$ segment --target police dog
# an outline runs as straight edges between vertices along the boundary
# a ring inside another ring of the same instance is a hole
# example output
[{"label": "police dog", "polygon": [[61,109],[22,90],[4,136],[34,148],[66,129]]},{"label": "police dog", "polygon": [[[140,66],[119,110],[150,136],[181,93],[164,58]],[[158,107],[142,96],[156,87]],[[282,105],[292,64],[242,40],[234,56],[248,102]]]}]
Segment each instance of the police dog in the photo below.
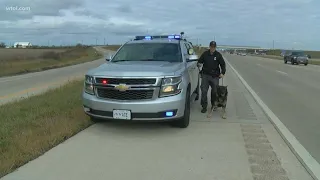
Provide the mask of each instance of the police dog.
[{"label": "police dog", "polygon": [[[222,109],[221,117],[224,119],[226,119],[226,109],[227,103],[228,91],[227,86],[223,86],[219,85],[217,86],[216,101],[214,104],[216,107],[221,107]],[[209,112],[208,117],[208,118],[212,116],[212,112],[216,110],[213,106]]]}]

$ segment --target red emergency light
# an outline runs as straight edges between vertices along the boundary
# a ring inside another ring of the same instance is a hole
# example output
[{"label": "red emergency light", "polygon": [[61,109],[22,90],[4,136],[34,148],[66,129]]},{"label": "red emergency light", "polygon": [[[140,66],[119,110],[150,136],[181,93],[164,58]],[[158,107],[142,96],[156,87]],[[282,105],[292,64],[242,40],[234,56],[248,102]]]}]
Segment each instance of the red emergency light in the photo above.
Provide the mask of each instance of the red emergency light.
[{"label": "red emergency light", "polygon": [[102,84],[108,84],[108,80],[104,79],[103,81],[102,79]]}]

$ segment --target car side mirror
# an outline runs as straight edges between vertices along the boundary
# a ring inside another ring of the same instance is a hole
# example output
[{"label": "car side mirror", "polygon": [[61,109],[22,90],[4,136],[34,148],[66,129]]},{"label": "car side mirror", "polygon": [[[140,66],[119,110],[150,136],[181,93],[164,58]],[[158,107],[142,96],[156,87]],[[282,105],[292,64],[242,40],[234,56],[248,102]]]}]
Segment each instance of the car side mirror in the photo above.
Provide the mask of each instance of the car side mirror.
[{"label": "car side mirror", "polygon": [[187,59],[187,62],[196,61],[198,61],[199,58],[198,55],[189,55]]},{"label": "car side mirror", "polygon": [[107,59],[106,57],[106,61],[111,61],[111,60],[113,57],[113,55],[110,55]]},{"label": "car side mirror", "polygon": [[193,55],[194,54],[194,50],[193,49],[189,49],[188,51],[188,55]]}]

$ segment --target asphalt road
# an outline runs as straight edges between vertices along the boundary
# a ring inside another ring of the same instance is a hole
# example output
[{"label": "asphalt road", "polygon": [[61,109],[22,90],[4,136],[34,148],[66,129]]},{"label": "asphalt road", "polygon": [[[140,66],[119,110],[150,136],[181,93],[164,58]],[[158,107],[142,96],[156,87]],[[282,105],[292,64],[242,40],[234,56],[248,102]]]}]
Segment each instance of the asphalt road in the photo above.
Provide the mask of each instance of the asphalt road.
[{"label": "asphalt road", "polygon": [[279,118],[282,122],[315,159],[320,163],[320,110],[319,106],[320,98],[320,66],[309,65],[307,66],[302,65],[298,66],[296,65],[284,64],[283,61],[269,59],[249,56],[239,56],[226,54],[225,57],[229,62],[240,74],[260,97],[267,105]]},{"label": "asphalt road", "polygon": [[[30,73],[22,75],[0,78],[0,105],[20,98],[24,98],[32,95],[41,93],[51,88],[54,88],[66,83],[71,80],[76,79],[83,78],[84,74],[90,69],[98,66],[105,62],[105,58],[101,58],[101,59],[94,61],[76,65],[55,69],[39,72],[34,73]],[[111,52],[98,47],[96,49],[104,53],[105,57]]]}]

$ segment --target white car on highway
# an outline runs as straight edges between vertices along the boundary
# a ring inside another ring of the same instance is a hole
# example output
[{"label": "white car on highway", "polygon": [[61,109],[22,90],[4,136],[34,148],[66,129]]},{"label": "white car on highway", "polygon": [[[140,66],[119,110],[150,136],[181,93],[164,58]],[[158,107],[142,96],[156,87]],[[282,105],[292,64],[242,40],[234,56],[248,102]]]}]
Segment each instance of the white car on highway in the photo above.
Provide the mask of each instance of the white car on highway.
[{"label": "white car on highway", "polygon": [[101,119],[128,120],[171,121],[174,126],[185,128],[189,126],[191,95],[196,94],[195,100],[199,99],[199,71],[197,67],[198,56],[194,52],[192,44],[184,39],[177,35],[170,35],[168,36],[137,36],[135,40],[130,41],[123,45],[109,61],[97,68],[91,70],[86,74],[83,95],[83,104],[85,113],[90,116],[92,120],[96,121]]}]

